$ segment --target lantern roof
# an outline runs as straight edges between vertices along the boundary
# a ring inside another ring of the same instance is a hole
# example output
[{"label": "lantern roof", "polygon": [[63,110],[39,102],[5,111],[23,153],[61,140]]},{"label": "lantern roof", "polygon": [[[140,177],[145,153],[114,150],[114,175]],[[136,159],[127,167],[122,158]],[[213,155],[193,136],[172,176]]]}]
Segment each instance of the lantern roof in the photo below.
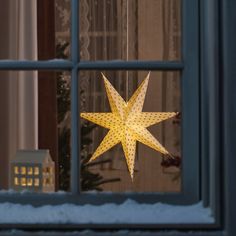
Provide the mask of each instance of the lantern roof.
[{"label": "lantern roof", "polygon": [[45,149],[42,149],[38,150],[18,150],[14,158],[11,162],[14,163],[36,163],[53,162],[50,155],[49,150]]}]

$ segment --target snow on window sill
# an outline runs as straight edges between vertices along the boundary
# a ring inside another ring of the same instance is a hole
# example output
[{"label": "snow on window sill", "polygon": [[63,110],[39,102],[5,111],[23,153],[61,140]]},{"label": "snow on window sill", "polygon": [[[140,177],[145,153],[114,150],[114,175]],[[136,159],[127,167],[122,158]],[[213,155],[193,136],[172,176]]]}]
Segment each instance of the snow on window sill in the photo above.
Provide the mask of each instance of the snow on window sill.
[{"label": "snow on window sill", "polygon": [[0,203],[0,224],[40,224],[38,223],[47,224],[82,224],[86,223],[99,224],[123,224],[121,223],[130,224],[134,223],[139,224],[178,224],[183,223],[187,224],[210,223],[214,223],[214,219],[211,215],[211,210],[208,208],[204,208],[201,202],[187,206],[177,206],[160,203],[152,204],[141,204],[129,199],[120,205],[108,203],[103,205],[97,206],[87,204],[82,206],[71,204],[66,204],[51,206],[53,205],[47,205],[38,207],[34,207],[30,205],[25,205],[10,203]]}]

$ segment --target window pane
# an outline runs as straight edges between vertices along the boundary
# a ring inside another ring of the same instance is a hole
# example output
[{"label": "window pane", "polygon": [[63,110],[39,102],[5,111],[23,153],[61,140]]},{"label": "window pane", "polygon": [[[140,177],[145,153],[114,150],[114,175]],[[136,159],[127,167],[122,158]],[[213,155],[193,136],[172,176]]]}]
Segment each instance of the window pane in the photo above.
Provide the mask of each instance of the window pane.
[{"label": "window pane", "polygon": [[[151,0],[147,1],[139,0],[111,0],[95,1],[80,0],[80,54],[82,60],[114,60],[118,59],[123,60],[181,60],[181,14],[180,10],[181,4],[181,0],[166,1],[167,0]],[[55,58],[70,58],[71,24],[71,8],[69,0],[42,1],[30,0],[25,0],[13,1],[3,0],[0,12],[0,28],[1,32],[0,39],[1,46],[0,51],[0,59],[31,60],[45,60]],[[57,50],[62,48],[65,49],[65,54],[60,54]]]},{"label": "window pane", "polygon": [[68,58],[70,56],[68,42],[70,42],[70,1],[61,0],[49,1],[25,0],[10,1],[8,0],[1,0],[0,17],[0,32],[1,30],[0,39],[0,59],[29,60],[45,60],[55,58],[62,58],[65,56],[58,53],[58,48],[65,47],[67,56]]},{"label": "window pane", "polygon": [[103,79],[101,71],[80,71],[81,111],[81,183],[83,191],[92,190],[119,192],[129,191],[138,192],[179,192],[181,189],[181,174],[180,170],[181,158],[181,131],[180,127],[181,117],[181,104],[180,72],[158,72],[152,71],[148,81],[148,72],[144,71],[102,71],[106,79]]},{"label": "window pane", "polygon": [[[70,143],[70,73],[65,71],[0,71],[0,104],[1,108],[0,115],[0,145],[2,153],[0,159],[0,189],[7,189],[11,188],[20,191],[27,189],[31,191],[36,191],[32,187],[38,183],[40,187],[37,191],[41,192],[64,190],[65,191],[70,191],[70,152],[71,148]],[[46,189],[42,188],[43,178],[51,178],[50,185],[53,184],[53,189],[51,186]],[[47,169],[47,175],[43,174],[43,169]]]},{"label": "window pane", "polygon": [[80,52],[82,60],[114,60],[118,59],[125,60],[180,60],[181,56],[180,52],[181,50],[181,14],[180,10],[181,6],[181,0],[174,0],[170,1],[162,0],[105,0],[101,1],[97,0],[92,1],[82,0],[80,2]]},{"label": "window pane", "polygon": [[39,167],[34,167],[34,175],[39,175]]}]

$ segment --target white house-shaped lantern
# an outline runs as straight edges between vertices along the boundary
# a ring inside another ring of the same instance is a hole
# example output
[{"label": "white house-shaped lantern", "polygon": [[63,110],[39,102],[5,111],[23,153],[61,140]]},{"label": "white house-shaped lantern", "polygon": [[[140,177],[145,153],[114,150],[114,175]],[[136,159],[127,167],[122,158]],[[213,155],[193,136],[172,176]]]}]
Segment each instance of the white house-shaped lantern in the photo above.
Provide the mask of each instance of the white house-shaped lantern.
[{"label": "white house-shaped lantern", "polygon": [[55,191],[55,164],[52,160],[50,155],[49,150],[18,150],[14,158],[11,162],[10,179],[10,187],[17,191],[27,190],[35,192],[51,192]]}]

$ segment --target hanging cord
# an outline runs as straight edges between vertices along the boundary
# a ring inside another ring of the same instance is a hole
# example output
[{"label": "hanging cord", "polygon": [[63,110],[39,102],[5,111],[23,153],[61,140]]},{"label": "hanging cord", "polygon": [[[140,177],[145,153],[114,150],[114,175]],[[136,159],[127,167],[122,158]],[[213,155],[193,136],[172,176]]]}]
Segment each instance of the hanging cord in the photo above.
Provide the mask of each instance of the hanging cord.
[{"label": "hanging cord", "polygon": [[[129,16],[129,7],[128,0],[126,0],[126,23],[127,27],[126,38],[126,58],[127,62],[129,58],[129,22],[128,24]],[[126,102],[127,102],[129,98],[129,81],[128,77],[129,75],[128,71],[126,71],[126,86],[125,84],[126,88],[125,87],[126,95],[125,93]]]}]

